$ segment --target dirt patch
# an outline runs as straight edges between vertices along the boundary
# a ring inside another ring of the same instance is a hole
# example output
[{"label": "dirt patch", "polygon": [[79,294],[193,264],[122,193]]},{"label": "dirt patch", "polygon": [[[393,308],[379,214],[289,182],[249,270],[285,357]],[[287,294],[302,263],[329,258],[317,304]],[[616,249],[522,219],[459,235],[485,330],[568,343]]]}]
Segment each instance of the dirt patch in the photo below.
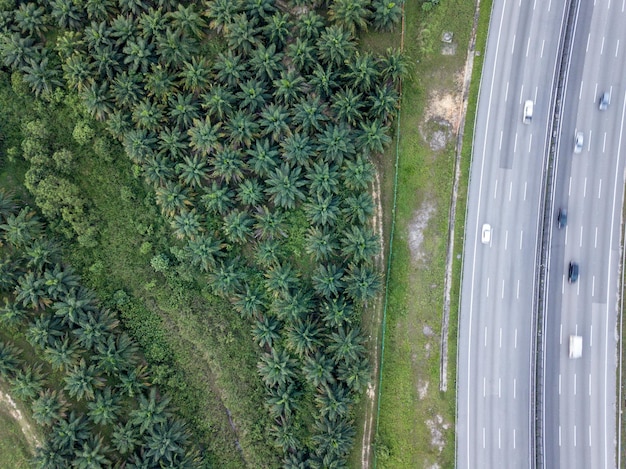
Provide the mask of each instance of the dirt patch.
[{"label": "dirt patch", "polygon": [[430,382],[420,379],[418,381],[418,394],[419,400],[423,400],[427,395],[428,391],[429,383]]},{"label": "dirt patch", "polygon": [[11,396],[0,391],[0,404],[16,421],[19,425],[32,451],[34,452],[35,447],[40,446],[41,444],[35,432],[30,424],[23,416],[21,410],[17,407],[16,403],[12,400]]},{"label": "dirt patch", "polygon": [[429,201],[425,201],[415,215],[409,226],[408,241],[412,259],[415,261],[424,261],[426,258],[426,254],[423,249],[424,231],[427,226],[430,219],[435,212],[436,208],[434,203]]},{"label": "dirt patch", "polygon": [[426,421],[427,426],[431,434],[431,446],[441,453],[445,445],[445,441],[444,432],[450,428],[450,424],[444,421],[443,417],[438,414],[434,418]]}]

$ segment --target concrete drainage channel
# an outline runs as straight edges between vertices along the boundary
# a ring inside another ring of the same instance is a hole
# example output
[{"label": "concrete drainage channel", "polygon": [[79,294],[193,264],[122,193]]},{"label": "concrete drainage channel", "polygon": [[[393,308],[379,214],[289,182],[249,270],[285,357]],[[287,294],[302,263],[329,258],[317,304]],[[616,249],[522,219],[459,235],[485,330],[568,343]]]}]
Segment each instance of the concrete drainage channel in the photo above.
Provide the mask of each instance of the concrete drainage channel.
[{"label": "concrete drainage channel", "polygon": [[536,282],[536,289],[537,295],[535,299],[536,328],[534,349],[535,355],[534,376],[531,385],[532,392],[531,401],[535,411],[534,420],[534,466],[538,469],[545,468],[544,439],[543,431],[544,427],[544,368],[545,340],[544,336],[547,306],[544,299],[543,290],[546,284],[547,267],[549,263],[548,252],[552,220],[551,214],[552,210],[555,172],[554,167],[556,155],[558,151],[558,137],[560,133],[562,106],[562,99],[567,79],[567,71],[572,50],[573,36],[576,15],[579,5],[579,0],[570,0],[568,7],[559,50],[558,78],[555,82],[553,116],[551,124],[548,155],[545,171],[546,176],[544,182],[544,196],[541,209],[543,214],[543,221],[538,234],[539,246],[536,260],[539,267]]}]

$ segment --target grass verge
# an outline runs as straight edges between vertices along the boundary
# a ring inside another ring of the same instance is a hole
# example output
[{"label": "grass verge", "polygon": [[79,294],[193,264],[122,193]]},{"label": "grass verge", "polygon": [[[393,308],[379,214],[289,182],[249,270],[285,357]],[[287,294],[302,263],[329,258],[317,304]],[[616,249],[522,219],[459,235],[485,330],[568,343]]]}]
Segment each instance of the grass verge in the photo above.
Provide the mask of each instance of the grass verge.
[{"label": "grass verge", "polygon": [[[457,315],[461,259],[459,255],[463,245],[463,226],[474,115],[481,61],[474,61],[474,79],[471,87],[461,165],[462,177],[459,188],[455,237],[455,252],[449,340],[448,392],[439,392],[439,351],[450,197],[454,174],[455,142],[451,137],[443,148],[433,149],[436,135],[453,136],[461,105],[462,78],[471,31],[475,4],[474,0],[458,0],[442,3],[425,17],[417,4],[406,5],[406,52],[414,64],[414,75],[404,82],[402,106],[396,230],[392,259],[387,318],[386,344],[377,447],[377,466],[381,468],[453,467],[455,455],[454,436]],[[478,49],[485,41],[491,2],[481,2],[481,18],[477,39]],[[453,43],[444,47],[439,38],[445,30],[453,33]],[[392,162],[388,162],[385,178],[393,178]],[[450,100],[457,105],[451,108],[445,104]],[[386,206],[391,211],[390,194]]]}]

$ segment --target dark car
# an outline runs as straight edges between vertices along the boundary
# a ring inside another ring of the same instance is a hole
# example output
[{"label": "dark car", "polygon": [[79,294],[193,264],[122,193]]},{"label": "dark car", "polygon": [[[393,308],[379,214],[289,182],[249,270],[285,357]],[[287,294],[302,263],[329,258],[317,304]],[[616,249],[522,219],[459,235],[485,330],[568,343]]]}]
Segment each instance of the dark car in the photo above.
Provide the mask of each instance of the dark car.
[{"label": "dark car", "polygon": [[578,280],[579,274],[579,266],[577,263],[573,262],[570,261],[568,271],[568,279],[569,283],[574,283]]},{"label": "dark car", "polygon": [[563,208],[560,208],[558,212],[557,220],[558,224],[558,228],[560,229],[564,228],[567,224],[567,210]]}]

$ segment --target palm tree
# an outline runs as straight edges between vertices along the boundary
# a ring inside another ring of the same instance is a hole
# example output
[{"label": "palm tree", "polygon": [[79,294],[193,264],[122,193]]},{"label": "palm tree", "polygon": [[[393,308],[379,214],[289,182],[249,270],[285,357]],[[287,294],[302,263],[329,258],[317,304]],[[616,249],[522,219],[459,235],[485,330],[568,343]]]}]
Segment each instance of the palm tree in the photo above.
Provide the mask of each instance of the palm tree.
[{"label": "palm tree", "polygon": [[279,259],[283,256],[281,248],[281,245],[277,239],[265,239],[258,243],[254,255],[255,261],[261,266],[265,268],[273,267],[279,263]]},{"label": "palm tree", "polygon": [[51,10],[51,15],[61,29],[71,29],[76,30],[80,29],[84,21],[83,11],[71,0],[53,0],[50,2]]},{"label": "palm tree", "polygon": [[333,360],[320,351],[317,351],[314,356],[307,356],[305,357],[302,371],[305,378],[310,385],[315,388],[326,385],[331,384],[335,382],[334,371],[335,368]]},{"label": "palm tree", "polygon": [[89,86],[93,84],[93,73],[94,75],[93,63],[90,61],[82,54],[75,53],[68,57],[62,65],[63,77],[70,89],[81,92],[85,91]]},{"label": "palm tree", "polygon": [[[235,88],[247,79],[249,79],[249,73],[247,69],[246,63],[242,56],[233,52],[233,49],[219,54],[213,65],[213,70],[216,74],[216,78],[224,85],[229,88]],[[221,87],[221,85],[213,85],[217,86]]]},{"label": "palm tree", "polygon": [[293,70],[282,71],[280,78],[273,81],[273,84],[275,89],[274,94],[274,98],[287,106],[292,105],[303,92],[304,79]]},{"label": "palm tree", "polygon": [[0,342],[0,376],[6,380],[13,376],[18,370],[21,364],[19,357],[21,350],[14,346],[12,343]]},{"label": "palm tree", "polygon": [[252,70],[256,71],[256,78],[263,81],[272,82],[280,73],[284,71],[284,67],[282,64],[282,60],[285,55],[281,52],[277,52],[276,44],[271,44],[266,48],[261,42],[252,52],[249,61]]},{"label": "palm tree", "polygon": [[116,451],[123,455],[132,453],[138,444],[140,443],[140,439],[135,428],[130,421],[123,424],[119,423],[114,426],[111,441]]},{"label": "palm tree", "polygon": [[40,393],[39,397],[35,400],[33,402],[31,406],[32,410],[32,416],[38,424],[50,427],[60,419],[64,419],[68,408],[67,402],[62,392],[62,391],[47,389]]},{"label": "palm tree", "polygon": [[341,165],[344,159],[355,154],[355,147],[353,143],[354,139],[351,131],[344,123],[328,125],[324,131],[318,136],[319,148],[323,153],[328,161],[333,161],[339,165]]},{"label": "palm tree", "polygon": [[353,322],[354,306],[348,299],[343,296],[336,298],[328,298],[320,304],[320,310],[323,322],[329,327],[336,328],[342,326],[347,326]]},{"label": "palm tree", "polygon": [[389,127],[382,124],[378,119],[370,122],[364,121],[360,122],[360,131],[357,138],[357,143],[359,148],[367,153],[374,153],[379,154],[383,153],[385,146],[391,142],[391,137],[388,136],[389,131]]},{"label": "palm tree", "polygon": [[261,287],[251,287],[246,284],[244,291],[235,295],[233,301],[233,306],[243,317],[247,318],[258,317],[265,308],[265,294]]},{"label": "palm tree", "polygon": [[312,292],[306,289],[300,289],[291,291],[283,291],[274,301],[271,308],[280,319],[287,323],[290,323],[298,319],[304,318],[308,315],[311,314],[315,307]]},{"label": "palm tree", "polygon": [[140,16],[142,12],[143,12],[149,7],[146,3],[141,0],[118,0],[119,6],[122,13],[130,16],[128,13],[132,13],[133,16]]},{"label": "palm tree", "polygon": [[22,306],[35,309],[43,309],[51,304],[52,300],[49,298],[44,279],[36,275],[32,272],[28,272],[20,277],[15,288],[15,301],[22,304]]},{"label": "palm tree", "polygon": [[37,36],[41,39],[43,39],[44,34],[48,29],[48,20],[45,9],[35,3],[27,2],[29,3],[21,3],[18,8],[14,11],[14,17],[13,22],[15,26],[21,33],[25,33],[32,37]]},{"label": "palm tree", "polygon": [[256,208],[254,228],[255,230],[255,237],[262,240],[269,239],[273,239],[287,236],[284,225],[285,219],[286,218],[284,212],[280,209],[269,210],[266,206],[261,206]]},{"label": "palm tree", "polygon": [[108,467],[110,467],[111,462],[107,456],[110,450],[108,446],[104,444],[101,436],[92,435],[81,443],[80,447],[75,450],[75,458],[72,463],[72,466],[78,469],[98,469]]},{"label": "palm tree", "polygon": [[68,292],[63,299],[55,302],[52,306],[55,316],[61,319],[62,323],[70,326],[78,324],[82,316],[95,313],[97,309],[95,293],[83,287],[73,287]]},{"label": "palm tree", "polygon": [[113,7],[112,0],[86,0],[85,4],[85,8],[88,18],[93,21],[103,21],[107,19],[111,16]]},{"label": "palm tree", "polygon": [[247,15],[251,17],[258,17],[264,20],[268,20],[276,11],[276,6],[272,0],[243,0],[243,8]]},{"label": "palm tree", "polygon": [[351,195],[342,200],[343,204],[342,213],[345,217],[346,221],[351,224],[358,224],[356,223],[365,224],[370,219],[374,212],[374,203],[371,194],[368,192],[361,192],[356,195]]},{"label": "palm tree", "polygon": [[211,186],[207,189],[205,194],[201,197],[201,201],[205,209],[211,214],[215,214],[224,215],[233,208],[235,193],[226,183],[220,183],[216,181],[212,181]]},{"label": "palm tree", "polygon": [[5,217],[5,223],[0,224],[0,233],[3,239],[15,248],[21,249],[41,236],[42,226],[34,211],[27,206],[22,208],[17,214],[10,214]]},{"label": "palm tree", "polygon": [[337,297],[343,289],[344,285],[342,278],[344,274],[344,270],[342,267],[332,264],[320,264],[315,271],[312,277],[313,286],[317,293],[326,298]]},{"label": "palm tree", "polygon": [[299,272],[295,269],[294,269],[290,263],[286,262],[287,263],[280,264],[269,269],[265,273],[266,280],[265,283],[267,289],[274,297],[278,297],[287,293],[293,288],[297,287],[300,281],[299,278]]},{"label": "palm tree", "polygon": [[9,376],[9,382],[11,386],[11,395],[23,401],[29,401],[33,400],[42,392],[44,385],[44,380],[40,365],[33,366],[28,364],[26,367],[17,369],[12,377]]},{"label": "palm tree", "polygon": [[401,51],[395,49],[389,48],[381,59],[380,68],[381,66],[381,74],[385,81],[394,84],[398,84],[399,80],[408,74],[409,67],[407,58],[403,54]]},{"label": "palm tree", "polygon": [[284,416],[281,416],[276,423],[273,424],[270,428],[270,433],[274,439],[274,445],[282,449],[286,453],[291,453],[297,448],[301,447],[301,443],[296,435],[296,428],[291,419]]},{"label": "palm tree", "polygon": [[106,119],[108,115],[112,113],[113,109],[113,101],[108,88],[108,81],[101,81],[103,82],[99,85],[95,82],[86,87],[82,93],[83,102],[88,112],[97,120],[102,121]]},{"label": "palm tree", "polygon": [[255,341],[262,348],[268,347],[269,349],[273,349],[274,342],[279,340],[281,336],[280,332],[281,328],[281,323],[277,318],[265,316],[263,318],[256,320],[255,324],[252,330],[252,335]]},{"label": "palm tree", "polygon": [[320,194],[322,195],[337,194],[339,190],[339,172],[337,167],[335,164],[324,162],[314,162],[312,166],[307,172],[306,177],[309,181],[309,194]]},{"label": "palm tree", "polygon": [[282,50],[290,34],[290,30],[292,26],[288,14],[285,14],[277,12],[267,19],[267,24],[263,29],[264,34],[268,39],[269,43],[276,46],[277,50]]},{"label": "palm tree", "polygon": [[152,64],[150,72],[145,78],[145,83],[144,87],[147,94],[150,97],[161,103],[165,103],[174,90],[174,76],[167,68],[160,64]]},{"label": "palm tree", "polygon": [[130,73],[124,71],[116,76],[111,89],[113,97],[118,105],[122,107],[131,108],[137,102],[143,99],[144,95],[143,84],[139,75],[134,73]]},{"label": "palm tree", "polygon": [[371,13],[368,8],[372,0],[335,0],[329,9],[328,14],[329,18],[336,24],[341,26],[354,35],[360,30],[367,30],[368,22]]},{"label": "palm tree", "polygon": [[141,36],[145,39],[156,37],[166,30],[167,22],[166,13],[163,9],[150,7],[146,12],[142,13],[138,19],[138,24]]},{"label": "palm tree", "polygon": [[197,95],[207,90],[212,80],[210,66],[206,59],[193,56],[190,62],[185,62],[183,69],[179,74],[179,77],[182,83],[183,90],[188,91]]},{"label": "palm tree", "polygon": [[309,77],[309,82],[317,95],[324,99],[327,99],[332,96],[334,92],[339,86],[338,82],[339,78],[338,74],[333,69],[331,65],[324,68],[320,63],[316,63],[311,75]]},{"label": "palm tree", "polygon": [[125,371],[121,371],[118,375],[120,383],[116,385],[116,388],[120,390],[121,393],[131,398],[142,393],[143,390],[150,386],[148,379],[147,367],[144,365],[139,365],[131,369]]},{"label": "palm tree", "polygon": [[156,189],[156,202],[160,207],[163,214],[169,217],[173,217],[177,213],[178,213],[187,206],[191,205],[189,191],[180,184],[169,181],[168,180],[165,185]]},{"label": "palm tree", "polygon": [[258,45],[260,28],[258,26],[258,17],[249,17],[244,14],[235,14],[224,32],[228,48],[242,54],[247,55]]},{"label": "palm tree", "polygon": [[342,458],[346,455],[352,446],[354,435],[354,426],[344,417],[334,421],[324,418],[316,421],[315,426],[315,432],[311,439],[315,445],[317,454],[322,456],[328,454],[330,457],[330,461]]},{"label": "palm tree", "polygon": [[174,162],[179,160],[187,153],[188,143],[187,135],[181,131],[177,126],[162,126],[158,136],[157,146],[158,148],[158,154],[162,154],[166,156]]},{"label": "palm tree", "polygon": [[[294,41],[288,45],[286,54],[295,68],[302,73],[309,73],[316,63],[316,59],[314,53],[314,47],[311,40],[298,37]],[[289,72],[286,73],[294,73],[293,71]],[[276,84],[275,82],[275,87],[279,87]]]},{"label": "palm tree", "polygon": [[294,105],[293,110],[293,122],[300,126],[301,130],[307,134],[313,131],[321,131],[324,127],[328,119],[327,115],[328,109],[327,105],[321,101],[319,96],[307,96]]},{"label": "palm tree", "polygon": [[270,96],[263,81],[255,79],[249,80],[239,84],[240,91],[235,95],[239,100],[239,112],[243,112],[244,109],[250,113],[254,113],[263,108],[269,99]]},{"label": "palm tree", "polygon": [[192,122],[200,116],[199,107],[199,103],[192,94],[184,94],[176,93],[169,98],[169,108],[168,112],[169,118],[175,122],[179,127],[185,130],[192,126]]},{"label": "palm tree", "polygon": [[86,412],[95,425],[108,425],[117,421],[118,415],[121,408],[119,396],[112,393],[112,388],[108,386],[103,389],[96,392],[94,401],[87,403],[88,412]]},{"label": "palm tree", "polygon": [[296,360],[291,357],[286,350],[273,348],[270,353],[265,353],[258,364],[258,370],[261,377],[267,386],[271,387],[291,384],[296,376]]},{"label": "palm tree", "polygon": [[370,228],[352,225],[342,232],[341,242],[342,244],[342,253],[347,260],[356,262],[371,263],[380,250],[380,244],[377,236]]},{"label": "palm tree", "polygon": [[263,110],[260,121],[261,127],[261,136],[271,135],[273,141],[278,142],[282,141],[285,136],[291,134],[289,127],[290,120],[288,108],[280,104],[274,104],[272,103]]},{"label": "palm tree", "polygon": [[59,370],[64,371],[73,368],[82,352],[75,342],[71,341],[67,333],[64,336],[62,341],[60,340],[49,346],[44,350],[45,358],[51,365],[54,370]]},{"label": "palm tree", "polygon": [[305,13],[296,19],[296,28],[300,38],[311,40],[315,40],[320,36],[322,29],[325,25],[325,21],[323,17],[318,14],[315,9],[307,9]]},{"label": "palm tree", "polygon": [[107,310],[100,310],[96,313],[91,313],[80,315],[76,328],[72,329],[72,332],[81,346],[88,350],[97,350],[100,345],[106,343],[110,335],[114,333],[118,327],[119,323],[114,314]]},{"label": "palm tree", "polygon": [[371,0],[371,6],[373,10],[372,23],[377,31],[383,31],[387,32],[392,31],[395,26],[401,21],[402,15],[402,6],[403,0]]},{"label": "palm tree", "polygon": [[217,240],[206,234],[199,233],[195,238],[189,239],[184,249],[192,265],[199,266],[202,271],[207,272],[215,266],[216,259],[221,253],[222,244]]},{"label": "palm tree", "polygon": [[339,249],[339,243],[336,235],[333,230],[329,230],[328,228],[315,226],[310,228],[307,234],[306,239],[305,251],[309,254],[313,256],[316,261],[322,261],[327,260],[333,257]]},{"label": "palm tree", "polygon": [[337,221],[340,214],[340,210],[338,197],[331,195],[322,195],[323,193],[318,193],[310,197],[304,205],[304,210],[309,220],[313,225],[330,226],[334,226]]},{"label": "palm tree", "polygon": [[213,166],[211,174],[212,178],[217,178],[228,184],[232,181],[236,183],[243,179],[246,168],[246,164],[241,151],[238,150],[231,147],[225,147],[221,150],[216,152],[212,162]]},{"label": "palm tree", "polygon": [[[120,110],[117,110],[110,113],[108,117],[106,124],[107,129],[112,136],[118,140],[123,140],[126,134],[131,131],[131,122],[130,117],[127,113]],[[145,159],[145,156],[141,157]]]},{"label": "palm tree", "polygon": [[285,161],[280,167],[276,168],[266,181],[268,187],[264,190],[269,196],[274,205],[288,209],[294,209],[298,201],[304,200],[305,196],[301,189],[306,183],[301,177],[301,167],[292,167]]},{"label": "palm tree", "polygon": [[27,64],[27,60],[41,56],[40,46],[36,44],[32,37],[24,37],[17,33],[3,34],[0,38],[0,52],[4,65],[11,68],[19,69]]},{"label": "palm tree", "polygon": [[184,456],[185,452],[184,448],[187,443],[189,438],[187,432],[183,423],[178,420],[172,419],[167,420],[153,425],[146,439],[146,449],[147,447],[146,457],[151,458],[154,464],[158,463],[162,465],[166,462],[173,463],[177,461],[178,457]]},{"label": "palm tree", "polygon": [[183,161],[178,164],[176,168],[179,176],[179,180],[185,185],[195,189],[203,185],[203,181],[207,178],[209,171],[208,163],[205,158],[201,157],[197,154],[192,157],[188,156],[183,157]]},{"label": "palm tree", "polygon": [[245,151],[249,157],[248,164],[251,170],[260,178],[266,178],[274,169],[277,165],[279,153],[277,149],[273,147],[268,139],[255,139],[252,146]]},{"label": "palm tree", "polygon": [[86,440],[90,435],[89,426],[87,420],[81,415],[72,410],[68,416],[59,420],[52,428],[50,439],[54,447],[61,452],[70,451],[70,456],[73,456],[75,446]]},{"label": "palm tree", "polygon": [[44,349],[48,346],[54,345],[64,335],[65,329],[60,320],[50,315],[46,315],[42,314],[31,323],[26,333],[26,340],[34,347]]},{"label": "palm tree", "polygon": [[394,118],[397,112],[399,100],[399,96],[395,89],[388,85],[376,85],[373,92],[368,96],[367,101],[368,115],[371,120],[379,120],[385,123],[387,123]]},{"label": "palm tree", "polygon": [[246,179],[239,184],[237,192],[237,200],[245,207],[258,207],[264,200],[264,185],[255,178],[250,179]]},{"label": "palm tree", "polygon": [[[7,326],[16,326],[22,323],[23,320],[29,316],[29,311],[21,307],[15,302],[5,298],[4,301],[5,302],[4,306],[0,308],[0,322]],[[0,275],[5,275],[5,272],[0,272]]]},{"label": "palm tree", "polygon": [[139,431],[142,435],[157,424],[166,422],[171,415],[168,407],[170,399],[164,396],[158,397],[156,388],[152,387],[147,395],[144,392],[139,395],[138,407],[130,412],[129,420]]},{"label": "palm tree", "polygon": [[220,130],[221,126],[221,121],[213,125],[208,115],[203,119],[194,119],[193,124],[188,130],[187,132],[190,138],[190,147],[201,156],[205,157],[212,153],[212,152],[221,148],[220,139],[223,135]]},{"label": "palm tree", "polygon": [[201,38],[204,34],[204,29],[206,25],[204,20],[196,10],[195,4],[191,3],[187,7],[182,4],[178,4],[176,11],[171,12],[167,15],[171,21],[173,29],[178,30],[182,30],[186,37]]},{"label": "palm tree", "polygon": [[98,343],[96,347],[96,355],[94,357],[99,369],[109,376],[115,376],[122,371],[135,366],[138,359],[137,357],[138,347],[136,343],[125,333],[119,334],[110,334],[105,341]]},{"label": "palm tree", "polygon": [[189,61],[197,49],[195,41],[191,41],[189,37],[185,37],[184,33],[180,30],[172,29],[169,25],[165,30],[157,36],[157,42],[155,51],[159,58],[158,60],[160,64],[168,68],[174,69],[181,66],[184,62]]},{"label": "palm tree", "polygon": [[333,95],[331,108],[335,113],[336,117],[340,120],[344,121],[353,126],[357,126],[357,122],[360,122],[362,118],[363,97],[361,93],[355,94],[352,88],[347,88],[339,91]]},{"label": "palm tree", "polygon": [[346,383],[354,393],[360,393],[367,388],[371,380],[372,371],[367,359],[364,359],[353,362],[341,362],[338,367],[337,372],[338,379]]},{"label": "palm tree", "polygon": [[249,148],[259,132],[260,126],[255,120],[255,115],[247,111],[239,110],[234,112],[225,125],[225,130],[227,130],[227,135],[234,148],[240,148],[242,145]]},{"label": "palm tree", "polygon": [[247,212],[235,209],[224,217],[223,231],[226,237],[226,239],[232,243],[239,244],[245,244],[252,234],[252,226],[254,221]]},{"label": "palm tree", "polygon": [[116,49],[114,45],[103,45],[98,47],[92,52],[91,59],[94,64],[94,68],[97,73],[97,77],[102,79],[101,87],[107,86],[107,88],[116,75],[122,71],[124,55]]},{"label": "palm tree", "polygon": [[235,15],[239,12],[240,2],[231,0],[214,0],[206,5],[206,9],[204,14],[209,20],[209,27],[214,30],[219,34],[225,33],[232,22]]},{"label": "palm tree", "polygon": [[[351,36],[349,29],[347,30],[340,26],[334,25],[325,28],[317,41],[318,56],[324,64],[337,67],[341,67],[346,59],[353,56],[357,47]],[[357,4],[362,0],[347,0]],[[341,2],[346,4],[346,0],[339,0],[333,4]],[[350,26],[346,20],[345,25],[349,28]]]},{"label": "palm tree", "polygon": [[[95,21],[85,27],[83,33],[86,44],[90,52],[93,52],[103,47],[113,46],[114,41],[111,35],[112,31],[107,21],[106,21],[110,16],[107,14],[106,18]],[[96,1],[98,0],[91,0]]]},{"label": "palm tree", "polygon": [[208,111],[207,119],[210,116],[216,117],[220,120],[224,120],[232,114],[235,100],[235,95],[228,89],[220,85],[213,85],[209,90],[209,92],[202,95],[202,107]]},{"label": "palm tree", "polygon": [[361,53],[357,51],[354,57],[347,61],[348,69],[344,76],[351,86],[363,93],[369,93],[372,88],[379,82],[379,73],[376,61],[372,53],[370,52]]},{"label": "palm tree", "polygon": [[15,215],[19,205],[15,202],[15,195],[13,191],[0,188],[0,222],[4,223],[10,215]]},{"label": "palm tree", "polygon": [[46,286],[48,295],[52,300],[57,300],[69,294],[70,290],[79,286],[80,277],[74,273],[72,269],[68,267],[63,268],[60,264],[56,264],[52,270],[48,269],[43,271],[43,275],[44,285]]},{"label": "palm tree", "polygon": [[209,280],[209,284],[216,293],[217,294],[225,298],[233,298],[240,291],[241,285],[245,275],[241,267],[239,259],[229,260],[223,261],[219,261],[214,271],[210,273]]},{"label": "palm tree", "polygon": [[174,215],[170,223],[175,236],[179,239],[194,239],[199,234],[202,229],[201,223],[201,219],[195,209],[188,210],[183,208],[178,214]]},{"label": "palm tree", "polygon": [[318,392],[315,398],[316,404],[320,411],[321,417],[335,422],[337,419],[346,417],[353,402],[353,399],[348,389],[339,382],[331,385],[327,384],[318,389]]},{"label": "palm tree", "polygon": [[65,384],[64,389],[68,392],[69,396],[80,401],[84,399],[93,400],[95,396],[96,389],[101,388],[105,386],[105,379],[97,373],[95,365],[88,365],[83,357],[80,362],[71,369],[64,378]]},{"label": "palm tree", "polygon": [[137,127],[144,130],[154,132],[161,128],[162,123],[164,119],[164,109],[162,105],[148,98],[146,98],[136,104],[132,110],[132,118]]},{"label": "palm tree", "polygon": [[283,385],[276,388],[269,388],[269,396],[266,401],[266,406],[267,406],[272,419],[277,419],[283,416],[289,418],[299,409],[298,400],[302,394],[296,387],[294,383],[287,385],[288,386]]},{"label": "palm tree", "polygon": [[363,343],[363,338],[360,334],[360,330],[358,327],[348,328],[341,326],[336,332],[332,332],[329,337],[330,341],[326,350],[332,354],[334,361],[338,364],[341,362],[351,363],[356,362],[364,358],[365,350]]},{"label": "palm tree", "polygon": [[319,325],[316,321],[309,317],[305,319],[296,318],[287,328],[286,341],[287,348],[297,354],[301,358],[312,355],[322,344],[321,331]]},{"label": "palm tree", "polygon": [[342,175],[345,186],[350,190],[359,191],[367,189],[374,179],[375,173],[375,166],[364,156],[360,154],[353,160],[346,160],[343,168]]},{"label": "palm tree", "polygon": [[81,56],[85,59],[87,58],[86,43],[84,39],[83,32],[65,30],[57,36],[55,47],[56,52],[59,54],[61,61],[65,61],[73,55]]}]

